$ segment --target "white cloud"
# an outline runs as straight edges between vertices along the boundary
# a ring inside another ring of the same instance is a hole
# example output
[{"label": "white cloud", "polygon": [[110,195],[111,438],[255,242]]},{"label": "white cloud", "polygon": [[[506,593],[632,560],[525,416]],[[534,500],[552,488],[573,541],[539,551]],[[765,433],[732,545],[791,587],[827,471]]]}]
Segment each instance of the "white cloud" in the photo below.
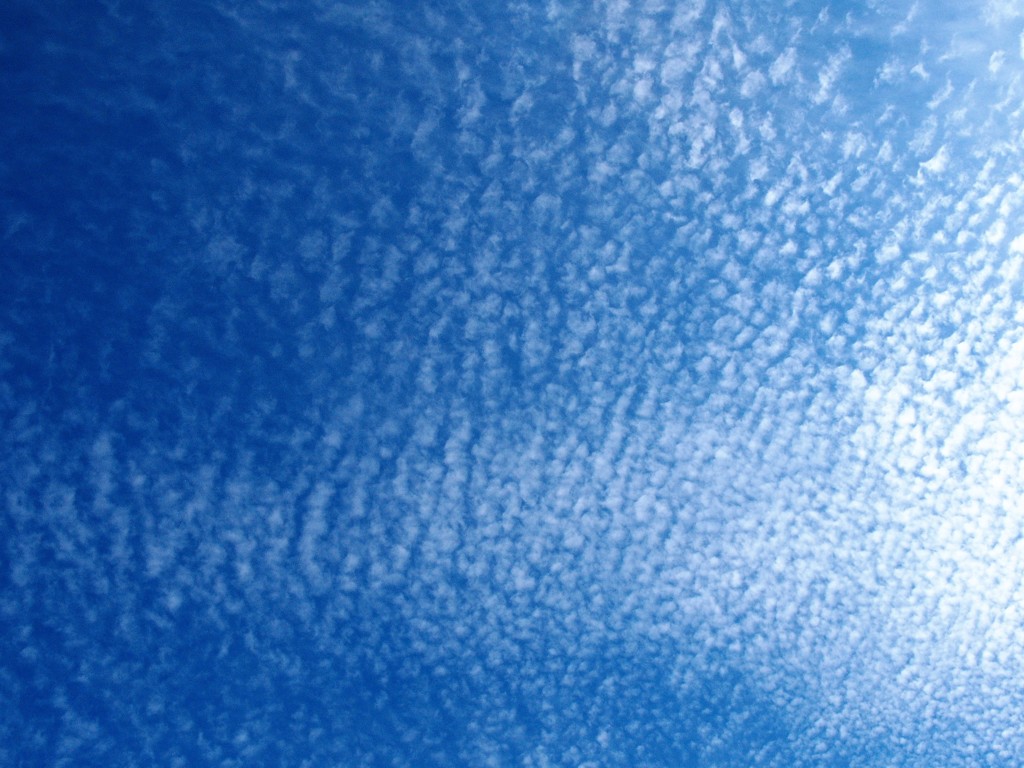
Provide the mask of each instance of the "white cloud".
[{"label": "white cloud", "polygon": [[794,48],[790,47],[777,57],[769,68],[769,75],[773,83],[778,84],[788,80],[796,63],[796,52]]},{"label": "white cloud", "polygon": [[944,144],[932,158],[919,164],[921,169],[930,173],[937,174],[941,173],[947,169],[950,161],[948,147]]}]

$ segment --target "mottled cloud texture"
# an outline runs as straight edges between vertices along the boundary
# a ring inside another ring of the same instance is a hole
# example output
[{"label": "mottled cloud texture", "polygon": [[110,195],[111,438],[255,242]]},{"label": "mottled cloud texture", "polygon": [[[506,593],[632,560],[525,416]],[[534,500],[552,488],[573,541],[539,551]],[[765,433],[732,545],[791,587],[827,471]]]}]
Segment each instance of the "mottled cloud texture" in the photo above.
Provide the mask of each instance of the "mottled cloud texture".
[{"label": "mottled cloud texture", "polygon": [[20,2],[0,13],[4,158],[0,163],[0,762],[8,765],[685,766],[1018,767],[1024,760],[1024,295],[1024,92],[1020,13],[1011,4],[746,2],[344,3],[97,4],[60,12]]}]

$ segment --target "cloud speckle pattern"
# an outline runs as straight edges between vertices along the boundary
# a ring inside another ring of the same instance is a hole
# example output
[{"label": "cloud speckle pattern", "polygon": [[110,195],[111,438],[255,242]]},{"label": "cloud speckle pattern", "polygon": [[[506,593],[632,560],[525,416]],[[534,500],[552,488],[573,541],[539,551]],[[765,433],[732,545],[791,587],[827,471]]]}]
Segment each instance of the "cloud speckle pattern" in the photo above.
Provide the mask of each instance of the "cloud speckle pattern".
[{"label": "cloud speckle pattern", "polygon": [[4,40],[2,203],[3,273],[0,318],[0,554],[0,761],[6,764],[642,766],[1016,766],[1024,759],[1024,513],[1024,360],[1021,13],[1005,2],[940,5],[651,2],[462,4],[174,4],[142,11],[106,3],[59,18],[16,2]]}]

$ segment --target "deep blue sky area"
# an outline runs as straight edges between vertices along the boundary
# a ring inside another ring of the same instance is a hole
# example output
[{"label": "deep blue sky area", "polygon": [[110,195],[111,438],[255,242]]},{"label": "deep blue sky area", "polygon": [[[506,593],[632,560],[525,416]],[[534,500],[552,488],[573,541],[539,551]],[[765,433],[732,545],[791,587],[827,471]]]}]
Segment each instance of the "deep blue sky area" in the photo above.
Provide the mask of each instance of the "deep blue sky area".
[{"label": "deep blue sky area", "polygon": [[1024,14],[1009,0],[922,3],[605,0],[594,2],[13,2],[0,9],[0,598],[0,764],[14,766],[324,766],[1014,768],[1024,763]]}]

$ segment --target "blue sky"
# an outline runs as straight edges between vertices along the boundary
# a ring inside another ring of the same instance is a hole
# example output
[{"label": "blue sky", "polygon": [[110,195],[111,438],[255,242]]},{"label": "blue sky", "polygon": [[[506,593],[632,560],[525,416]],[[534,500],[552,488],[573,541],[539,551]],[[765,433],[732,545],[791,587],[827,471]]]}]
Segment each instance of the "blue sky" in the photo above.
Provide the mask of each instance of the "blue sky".
[{"label": "blue sky", "polygon": [[506,2],[15,3],[0,9],[0,489],[0,761],[6,765],[605,766],[1019,766],[1024,760],[1024,275],[1024,12],[1008,2]]}]

